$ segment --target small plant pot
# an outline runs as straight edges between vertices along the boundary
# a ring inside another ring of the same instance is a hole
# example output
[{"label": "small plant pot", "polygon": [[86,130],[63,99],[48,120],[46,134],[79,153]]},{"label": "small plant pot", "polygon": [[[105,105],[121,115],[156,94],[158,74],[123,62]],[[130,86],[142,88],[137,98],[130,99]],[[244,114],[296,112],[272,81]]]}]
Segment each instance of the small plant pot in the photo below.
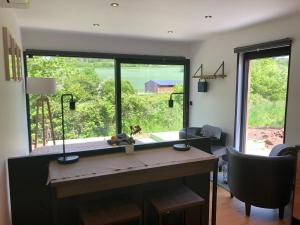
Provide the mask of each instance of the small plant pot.
[{"label": "small plant pot", "polygon": [[127,154],[131,154],[134,153],[134,145],[133,144],[129,144],[125,146],[125,151]]}]

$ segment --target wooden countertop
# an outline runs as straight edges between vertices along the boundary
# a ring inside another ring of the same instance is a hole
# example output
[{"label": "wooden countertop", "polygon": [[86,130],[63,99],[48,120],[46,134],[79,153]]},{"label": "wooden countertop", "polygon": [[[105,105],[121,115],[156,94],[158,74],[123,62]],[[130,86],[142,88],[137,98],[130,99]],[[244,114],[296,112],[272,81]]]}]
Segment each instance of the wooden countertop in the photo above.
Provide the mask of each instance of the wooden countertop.
[{"label": "wooden countertop", "polygon": [[85,157],[80,158],[77,163],[66,165],[61,165],[54,161],[50,162],[49,167],[49,171],[48,184],[55,188],[57,193],[58,198],[68,197],[80,194],[139,184],[144,183],[192,175],[204,172],[208,172],[214,170],[214,164],[217,159],[212,155],[202,151],[193,147],[188,151],[184,152],[176,151],[171,147],[137,151],[132,154],[118,153]]}]

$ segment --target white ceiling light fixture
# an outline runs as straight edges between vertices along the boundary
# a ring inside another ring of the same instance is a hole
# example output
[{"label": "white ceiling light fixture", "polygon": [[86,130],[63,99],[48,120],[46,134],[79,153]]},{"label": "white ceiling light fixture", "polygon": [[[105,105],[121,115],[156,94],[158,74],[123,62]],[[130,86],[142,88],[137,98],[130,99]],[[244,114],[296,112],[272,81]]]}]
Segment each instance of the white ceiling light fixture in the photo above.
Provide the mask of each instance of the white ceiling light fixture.
[{"label": "white ceiling light fixture", "polygon": [[175,32],[173,30],[169,30],[168,33],[169,34],[173,34]]},{"label": "white ceiling light fixture", "polygon": [[30,0],[4,0],[0,2],[0,7],[7,8],[16,8],[25,9],[29,8],[30,2]]},{"label": "white ceiling light fixture", "polygon": [[93,26],[96,27],[100,27],[100,24],[96,23],[94,23]]},{"label": "white ceiling light fixture", "polygon": [[207,15],[206,14],[205,19],[212,19],[212,16],[211,15]]},{"label": "white ceiling light fixture", "polygon": [[118,3],[111,3],[110,5],[113,7],[117,7],[121,5]]}]

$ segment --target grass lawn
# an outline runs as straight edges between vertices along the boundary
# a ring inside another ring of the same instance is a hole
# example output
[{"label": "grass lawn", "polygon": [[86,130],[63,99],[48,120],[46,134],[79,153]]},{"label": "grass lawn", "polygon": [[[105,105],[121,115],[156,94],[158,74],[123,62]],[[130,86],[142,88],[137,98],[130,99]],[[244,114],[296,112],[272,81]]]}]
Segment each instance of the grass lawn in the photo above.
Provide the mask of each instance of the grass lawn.
[{"label": "grass lawn", "polygon": [[269,101],[265,102],[252,104],[250,104],[249,115],[249,127],[252,128],[266,127],[279,128],[283,128],[284,126],[285,110],[285,101],[280,101],[274,102]]}]

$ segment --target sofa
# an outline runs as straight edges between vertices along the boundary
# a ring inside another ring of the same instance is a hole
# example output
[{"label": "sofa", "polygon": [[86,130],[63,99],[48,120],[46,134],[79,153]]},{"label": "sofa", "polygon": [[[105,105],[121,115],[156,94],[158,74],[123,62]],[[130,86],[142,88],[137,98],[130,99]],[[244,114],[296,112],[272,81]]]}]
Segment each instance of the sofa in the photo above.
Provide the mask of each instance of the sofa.
[{"label": "sofa", "polygon": [[293,187],[295,166],[295,156],[291,153],[293,148],[282,146],[276,146],[273,152],[271,151],[270,156],[265,156],[247,155],[239,152],[232,148],[227,148],[228,154],[228,184],[230,189],[231,197],[235,197],[245,203],[246,215],[250,217],[251,207],[252,206],[275,209],[279,209],[279,217],[281,220],[284,216],[284,207],[290,202]]},{"label": "sofa", "polygon": [[[211,143],[211,149],[210,153],[218,157],[219,159],[219,164],[218,162],[219,170],[220,171],[224,163],[224,161],[222,158],[223,155],[226,155],[226,151],[227,135],[225,132],[221,132],[221,135],[219,139],[215,137],[210,137]],[[201,137],[204,137],[202,133],[202,127],[191,127],[187,128],[187,137],[189,139]],[[181,139],[185,139],[186,137],[186,130],[184,129],[183,129],[179,131],[179,138]]]}]

